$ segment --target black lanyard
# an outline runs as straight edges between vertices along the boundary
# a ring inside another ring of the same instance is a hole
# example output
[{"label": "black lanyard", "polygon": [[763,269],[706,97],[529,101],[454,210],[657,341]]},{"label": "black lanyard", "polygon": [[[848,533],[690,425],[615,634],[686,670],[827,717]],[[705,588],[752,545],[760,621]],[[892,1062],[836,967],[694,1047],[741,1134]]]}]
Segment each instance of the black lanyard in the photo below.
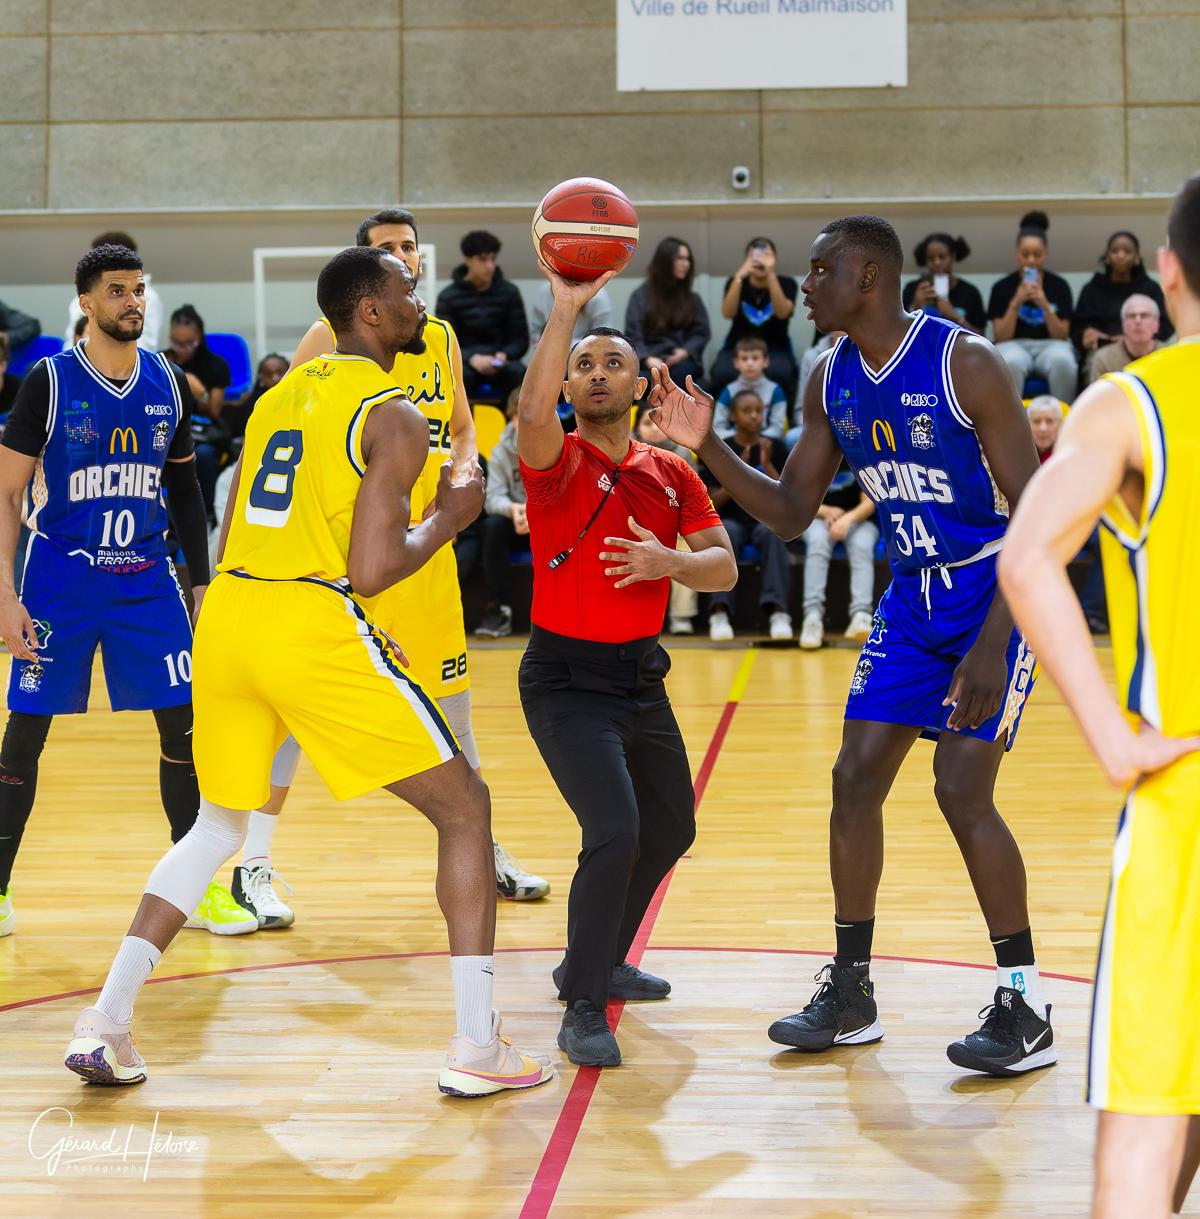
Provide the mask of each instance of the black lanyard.
[{"label": "black lanyard", "polygon": [[610,484],[594,510],[584,525],[576,539],[569,547],[560,552],[548,562],[548,568],[552,570],[558,567],[568,559],[578,544],[596,520],[608,499],[616,487],[620,473],[620,467],[615,467],[611,477]]}]

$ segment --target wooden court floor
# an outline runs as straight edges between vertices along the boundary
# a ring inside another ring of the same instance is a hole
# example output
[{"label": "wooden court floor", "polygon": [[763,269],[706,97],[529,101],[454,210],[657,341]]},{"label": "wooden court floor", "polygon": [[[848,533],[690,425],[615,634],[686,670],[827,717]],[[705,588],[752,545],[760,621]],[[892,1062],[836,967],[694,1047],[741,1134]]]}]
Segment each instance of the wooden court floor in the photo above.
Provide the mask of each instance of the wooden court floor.
[{"label": "wooden court floor", "polygon": [[[0,943],[0,1212],[15,1216],[243,1215],[656,1216],[1074,1216],[1086,1214],[1093,1119],[1081,1101],[1087,1011],[1116,807],[1050,683],[1036,688],[1016,748],[1000,772],[999,803],[1025,851],[1039,959],[1055,1011],[1059,1066],[1018,1082],[964,1077],[945,1059],[944,1046],[974,1026],[994,987],[989,944],[960,859],[931,798],[930,746],[918,742],[887,809],[887,863],[877,918],[875,979],[887,1036],[881,1044],[827,1055],[780,1052],[765,1036],[770,1020],[807,1002],[832,941],[825,841],[830,773],[855,652],[676,646],[670,686],[696,772],[705,771],[698,842],[669,882],[645,947],[645,963],[675,984],[668,1002],[627,1006],[618,1029],[627,1064],[604,1074],[561,1065],[559,1077],[538,1091],[468,1103],[443,1099],[433,1085],[453,1016],[444,931],[433,902],[434,834],[410,809],[384,794],[337,806],[305,763],[276,836],[275,864],[295,889],[296,927],[227,940],[185,930],[139,1001],[135,1029],[152,1078],[127,1092],[87,1088],[60,1066],[74,1016],[100,981],[167,833],[157,799],[156,745],[150,716],[110,714],[98,683],[91,715],[56,722],[41,767],[39,799],[13,880],[19,929]],[[497,990],[507,1029],[522,1045],[552,1051],[560,1012],[548,977],[561,945],[577,832],[526,734],[515,687],[518,644],[473,651],[476,730],[494,798],[496,836],[554,887],[549,900],[499,909]]]}]

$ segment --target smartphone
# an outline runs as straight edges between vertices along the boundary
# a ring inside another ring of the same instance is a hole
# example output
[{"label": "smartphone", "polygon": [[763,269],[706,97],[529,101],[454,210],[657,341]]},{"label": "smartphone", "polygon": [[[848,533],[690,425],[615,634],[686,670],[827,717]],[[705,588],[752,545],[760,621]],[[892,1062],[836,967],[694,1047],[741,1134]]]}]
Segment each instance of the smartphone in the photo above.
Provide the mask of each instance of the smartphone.
[{"label": "smartphone", "polygon": [[1033,266],[1025,266],[1023,269],[1023,278],[1026,283],[1036,284],[1039,282],[1039,273],[1037,268]]},{"label": "smartphone", "polygon": [[935,274],[932,278],[932,284],[935,294],[940,298],[947,298],[950,288],[950,278],[948,274]]}]

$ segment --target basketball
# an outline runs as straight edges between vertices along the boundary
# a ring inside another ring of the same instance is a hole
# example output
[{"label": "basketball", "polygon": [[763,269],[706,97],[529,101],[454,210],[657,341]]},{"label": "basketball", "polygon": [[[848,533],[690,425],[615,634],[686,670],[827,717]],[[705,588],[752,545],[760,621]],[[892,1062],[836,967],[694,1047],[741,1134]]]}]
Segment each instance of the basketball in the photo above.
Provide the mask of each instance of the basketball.
[{"label": "basketball", "polygon": [[577,281],[590,281],[609,270],[621,270],[637,249],[639,231],[636,211],[627,196],[615,185],[601,179],[580,177],[562,182],[546,194],[536,210],[532,226],[534,247],[540,259],[563,277]]}]

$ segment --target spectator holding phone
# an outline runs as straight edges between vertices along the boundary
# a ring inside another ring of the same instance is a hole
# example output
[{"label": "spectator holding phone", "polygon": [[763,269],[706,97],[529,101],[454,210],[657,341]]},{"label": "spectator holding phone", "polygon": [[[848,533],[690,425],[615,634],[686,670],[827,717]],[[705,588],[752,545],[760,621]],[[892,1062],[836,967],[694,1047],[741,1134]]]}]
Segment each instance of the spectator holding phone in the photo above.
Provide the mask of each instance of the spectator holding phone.
[{"label": "spectator holding phone", "polygon": [[970,247],[962,236],[954,237],[945,232],[930,233],[914,250],[915,261],[924,273],[904,286],[902,299],[906,310],[922,310],[958,323],[977,334],[983,334],[987,319],[982,296],[973,284],[956,276],[955,265],[969,257]]},{"label": "spectator holding phone", "polygon": [[714,396],[737,377],[736,354],[739,340],[750,337],[760,338],[766,345],[772,370],[772,379],[782,385],[789,402],[796,394],[797,366],[788,328],[799,296],[797,282],[793,277],[777,274],[777,253],[774,241],[768,237],[755,237],[748,242],[742,264],[726,284],[721,308],[722,315],[732,323],[711,369],[709,385]]},{"label": "spectator holding phone", "polygon": [[1063,278],[1046,269],[1048,218],[1044,212],[1032,211],[1021,218],[1016,247],[1018,270],[997,281],[992,289],[988,310],[997,349],[1007,365],[1018,392],[1022,397],[1026,379],[1032,375],[1045,378],[1054,397],[1067,401],[1073,400],[1079,374],[1074,350],[1069,340],[1073,301],[1070,287]]}]

